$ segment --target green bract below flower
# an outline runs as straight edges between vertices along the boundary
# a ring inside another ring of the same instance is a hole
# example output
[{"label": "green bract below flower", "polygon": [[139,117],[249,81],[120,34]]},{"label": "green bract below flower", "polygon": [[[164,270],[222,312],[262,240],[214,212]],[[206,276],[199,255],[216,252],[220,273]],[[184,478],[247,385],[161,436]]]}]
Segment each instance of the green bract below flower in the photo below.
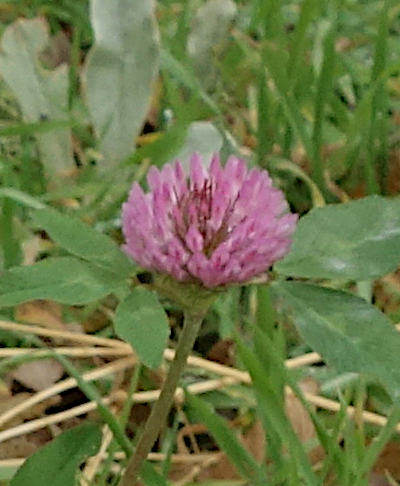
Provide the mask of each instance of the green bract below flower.
[{"label": "green bract below flower", "polygon": [[190,162],[190,172],[187,177],[179,161],[164,166],[161,171],[151,166],[147,178],[150,192],[146,194],[136,182],[133,186],[128,200],[123,206],[122,224],[126,243],[124,249],[138,264],[147,269],[172,276],[177,281],[199,283],[209,289],[232,283],[242,283],[264,272],[275,262],[280,259],[288,252],[298,216],[288,212],[288,205],[282,192],[274,187],[267,171],[258,169],[248,170],[245,161],[231,155],[223,168],[217,153],[213,156],[209,169],[205,168],[199,155],[194,153]]}]

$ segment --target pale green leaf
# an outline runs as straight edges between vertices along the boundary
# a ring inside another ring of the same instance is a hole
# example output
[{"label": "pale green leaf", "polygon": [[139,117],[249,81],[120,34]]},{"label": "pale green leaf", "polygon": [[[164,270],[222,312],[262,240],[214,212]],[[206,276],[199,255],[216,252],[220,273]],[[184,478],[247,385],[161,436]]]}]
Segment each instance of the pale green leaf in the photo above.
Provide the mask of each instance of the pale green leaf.
[{"label": "pale green leaf", "polygon": [[205,165],[207,165],[211,160],[213,153],[219,152],[223,144],[223,140],[221,134],[213,124],[209,122],[200,121],[198,122],[194,122],[189,125],[186,138],[180,151],[174,156],[174,159],[179,159],[185,167],[189,167],[189,161],[194,152],[199,153],[203,158]]},{"label": "pale green leaf", "polygon": [[187,51],[193,62],[195,70],[206,87],[210,87],[210,83],[215,82],[215,77],[217,73],[215,64],[213,66],[213,58],[218,47],[227,37],[228,31],[235,16],[237,11],[235,3],[231,0],[209,0],[199,7],[194,18],[193,27],[188,37],[187,46]]},{"label": "pale green leaf", "polygon": [[149,106],[152,85],[158,70],[159,47],[157,30],[153,13],[154,3],[150,0],[115,0],[111,1],[91,0],[91,18],[96,40],[89,54],[84,75],[87,101],[90,114],[96,133],[100,141],[100,149],[104,157],[102,163],[103,167],[108,167],[124,159],[134,151],[136,137],[140,131]]},{"label": "pale green leaf", "polygon": [[[0,53],[0,74],[11,89],[17,100],[27,121],[33,123],[45,120],[50,122],[68,120],[68,70],[65,64],[52,71],[45,70],[40,64],[38,56],[49,42],[47,23],[42,19],[21,19],[8,26],[2,37]],[[71,129],[65,128],[43,133],[36,133],[41,160],[48,174],[55,174],[60,175],[64,172],[75,168],[72,153]]]}]

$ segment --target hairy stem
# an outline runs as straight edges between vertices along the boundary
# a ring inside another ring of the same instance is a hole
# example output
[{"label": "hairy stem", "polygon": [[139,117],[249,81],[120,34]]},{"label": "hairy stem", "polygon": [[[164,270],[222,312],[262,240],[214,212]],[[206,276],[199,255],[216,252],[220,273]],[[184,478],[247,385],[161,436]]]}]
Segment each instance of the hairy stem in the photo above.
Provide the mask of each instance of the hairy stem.
[{"label": "hairy stem", "polygon": [[186,310],[185,315],[184,326],[179,340],[174,359],[170,366],[169,372],[160,394],[158,401],[154,404],[143,433],[140,438],[134,453],[128,463],[127,468],[118,486],[135,486],[143,463],[146,459],[165,422],[173,402],[176,388],[183,370],[186,364],[187,358],[192,348],[199,331],[204,315],[193,314]]}]

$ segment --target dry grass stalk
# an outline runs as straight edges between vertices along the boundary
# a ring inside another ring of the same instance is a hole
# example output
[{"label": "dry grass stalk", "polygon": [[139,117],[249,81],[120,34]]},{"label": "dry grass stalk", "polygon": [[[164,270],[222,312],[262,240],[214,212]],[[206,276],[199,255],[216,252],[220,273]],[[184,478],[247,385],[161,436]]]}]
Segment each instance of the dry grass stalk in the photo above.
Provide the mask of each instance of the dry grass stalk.
[{"label": "dry grass stalk", "polygon": [[194,481],[201,472],[205,469],[217,463],[221,457],[221,453],[216,453],[215,457],[211,457],[205,460],[200,464],[196,464],[192,467],[191,471],[180,480],[174,482],[174,486],[183,486],[189,483]]},{"label": "dry grass stalk", "polygon": [[[120,341],[107,338],[98,338],[94,336],[50,329],[25,325],[0,320],[0,327],[21,331],[34,333],[45,336],[62,337],[69,340],[73,337],[80,342],[87,341],[87,337],[93,343],[110,344],[110,347],[58,347],[52,349],[66,355],[78,357],[101,356],[107,355],[109,350],[111,355],[132,354],[131,347]],[[46,399],[76,386],[76,379],[69,378],[32,396],[31,398],[10,410],[0,416],[0,427],[25,410]],[[232,372],[232,379],[250,384],[250,378],[247,373],[236,370],[202,358],[191,356],[188,360],[189,365],[202,368],[216,374],[222,374],[226,377]],[[92,380],[97,379],[112,373],[126,368],[135,362],[132,358],[126,358],[85,374],[83,379]],[[290,369],[320,361],[320,356],[316,353],[309,353],[302,356],[287,360],[286,364]],[[214,380],[209,380],[204,382],[196,384],[196,393],[202,393],[216,389],[231,383]],[[39,356],[47,350],[28,350],[16,348],[0,350],[0,357],[3,350],[8,356],[28,353]],[[143,402],[156,400],[159,394],[158,389],[147,392],[142,392],[143,396],[138,399]],[[168,360],[172,360],[174,356],[174,350],[166,349],[163,356]],[[183,401],[183,392],[177,389],[177,401]]]},{"label": "dry grass stalk", "polygon": [[[194,394],[198,394],[222,388],[237,383],[251,384],[251,380],[248,373],[201,358],[192,356],[188,360],[188,366],[199,367],[214,374],[223,375],[221,379],[208,380],[200,383],[189,385],[188,390]],[[122,349],[127,352],[132,349],[127,344],[115,339],[104,338],[66,331],[52,330],[5,321],[0,321],[0,328],[22,332],[26,332],[44,336],[60,338],[76,342]],[[30,421],[7,430],[0,432],[0,442],[10,438],[19,436],[42,428],[89,412],[97,407],[96,402],[89,402],[66,411]],[[18,413],[26,409],[26,402],[30,406],[61,391],[57,387],[76,386],[75,380],[70,378],[33,396],[30,400],[35,402],[28,401],[23,403]],[[304,396],[311,404],[329,411],[338,412],[342,406],[339,402],[314,394],[304,392]],[[302,356],[286,360],[286,367],[293,368],[319,362],[322,358],[316,353],[309,353]],[[363,411],[361,417],[365,422],[383,427],[387,421],[386,417],[372,412]],[[135,363],[135,359],[131,356],[107,365],[108,374],[129,367]],[[136,403],[144,403],[154,401],[158,398],[159,390],[135,393],[133,398]],[[8,411],[0,417],[0,424],[4,424],[7,420],[16,415]],[[175,352],[171,349],[166,349],[164,355],[167,360],[172,360]],[[349,417],[353,418],[356,413],[356,408],[349,406],[346,411]],[[181,402],[184,398],[184,393],[182,389],[178,389],[176,393],[176,399]],[[104,404],[109,404],[113,401],[113,397],[108,397],[104,399]],[[84,375],[87,379],[93,373],[100,372],[104,367]],[[396,427],[396,431],[400,433],[400,424]],[[286,393],[293,394],[291,390],[287,388]],[[400,323],[395,326],[400,331]],[[60,388],[64,390],[69,388]],[[123,395],[123,391],[119,398]]]},{"label": "dry grass stalk", "polygon": [[[97,405],[94,401],[72,408],[66,411],[55,414],[42,418],[33,420],[4,431],[0,432],[0,442],[41,429],[49,425],[61,422],[68,419],[82,415],[96,409]],[[219,389],[239,382],[250,383],[250,378],[247,373],[220,365],[228,370],[229,376],[215,380],[208,380],[205,382],[192,384],[188,386],[188,390],[193,394],[198,394],[213,390]],[[304,396],[311,404],[329,411],[336,412],[340,411],[341,405],[339,402],[316,395],[310,393],[304,392]],[[148,403],[157,399],[161,390],[151,390],[153,391],[140,392],[134,393],[133,398],[135,403]],[[361,416],[364,422],[379,426],[383,426],[387,423],[387,418],[373,412],[363,411]],[[346,410],[349,417],[353,418],[356,412],[354,407],[349,406]],[[176,394],[177,400],[181,401],[184,393],[182,389],[178,388]],[[112,402],[112,398],[108,397],[103,400],[106,405]],[[293,394],[292,390],[286,387],[286,393]],[[122,392],[118,400],[126,398]],[[400,424],[396,427],[396,431],[400,433]],[[236,379],[233,375],[236,371]]]},{"label": "dry grass stalk", "polygon": [[[75,417],[86,414],[94,410],[97,406],[96,402],[88,402],[86,403],[68,410],[23,423],[15,427],[0,432],[0,443],[11,438],[16,437],[42,429],[50,425],[62,422]],[[106,406],[112,401],[107,397],[102,401]]]},{"label": "dry grass stalk", "polygon": [[131,349],[129,345],[122,341],[115,339],[106,338],[68,331],[59,330],[44,328],[27,324],[21,324],[9,321],[0,320],[0,329],[32,334],[49,337],[57,338],[73,342],[102,346],[123,347]]},{"label": "dry grass stalk", "polygon": [[[75,378],[68,378],[48,388],[37,393],[18,405],[0,415],[0,427],[1,427],[13,418],[40,402],[76,386],[77,384]],[[99,379],[132,366],[135,362],[134,358],[128,357],[107,364],[91,371],[83,374],[82,377],[85,381],[91,381]]]},{"label": "dry grass stalk", "polygon": [[[123,347],[120,348],[116,347],[96,347],[89,346],[85,347],[57,347],[49,348],[53,351],[65,356],[80,358],[101,357],[115,357],[132,355],[132,349]],[[29,355],[30,356],[39,358],[48,354],[48,349],[14,348],[0,348],[0,358]]]},{"label": "dry grass stalk", "polygon": [[[98,453],[94,456],[89,458],[86,462],[85,467],[82,473],[81,486],[90,486],[95,477],[96,473],[100,470],[100,466],[102,461],[106,457],[108,448],[110,445],[113,438],[113,434],[107,425],[104,425],[102,431],[102,441],[100,449]],[[117,407],[111,407],[112,412],[115,413],[117,412]]]},{"label": "dry grass stalk", "polygon": [[[0,432],[0,442],[19,436],[39,430],[47,426],[61,422],[87,413],[97,408],[96,402],[91,401],[82,405],[74,407],[68,410],[30,421]],[[216,380],[209,380],[205,382],[189,385],[188,389],[191,393],[196,394],[203,393],[225,387],[239,381],[227,376]],[[156,401],[161,390],[151,390],[153,391],[138,392],[133,395],[133,399],[135,403],[146,403]],[[183,389],[178,388],[176,394],[177,400],[182,401],[184,394]],[[126,394],[123,392],[116,397],[113,397],[119,401],[126,399]],[[102,400],[107,405],[113,401],[111,397],[107,397]]]}]

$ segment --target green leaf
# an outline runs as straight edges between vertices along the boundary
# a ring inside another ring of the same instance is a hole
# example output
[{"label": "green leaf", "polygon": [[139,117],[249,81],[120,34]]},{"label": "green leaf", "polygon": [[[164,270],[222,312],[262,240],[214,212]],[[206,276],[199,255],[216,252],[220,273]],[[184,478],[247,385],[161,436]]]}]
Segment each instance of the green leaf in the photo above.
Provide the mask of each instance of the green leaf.
[{"label": "green leaf", "polygon": [[48,299],[71,305],[81,305],[101,298],[122,286],[123,280],[115,274],[102,269],[91,264],[72,257],[62,257],[58,258],[50,258],[28,266],[15,267],[0,274],[0,307],[5,307],[36,299]]},{"label": "green leaf", "polygon": [[313,285],[293,282],[281,282],[273,284],[272,290],[283,301],[284,309],[292,312],[293,320],[306,342],[316,351],[321,354],[328,364],[336,368],[340,373],[353,372],[362,373],[372,376],[386,386],[393,398],[400,398],[400,335],[386,316],[364,300],[347,293]]},{"label": "green leaf", "polygon": [[111,2],[99,0],[91,0],[91,19],[95,34],[96,41],[88,56],[85,72],[85,79],[88,107],[95,130],[100,140],[100,149],[104,157],[103,167],[115,164],[130,155],[134,148],[135,139],[141,128],[149,106],[152,85],[158,69],[159,45],[153,10],[153,2],[149,0],[115,0]]},{"label": "green leaf", "polygon": [[222,339],[232,338],[239,318],[238,315],[238,307],[240,287],[231,287],[230,289],[222,293],[215,302],[213,306],[213,309],[219,317],[219,333]]},{"label": "green leaf", "polygon": [[219,446],[227,455],[242,476],[248,479],[255,486],[266,486],[269,484],[266,479],[264,472],[255,460],[239,441],[232,430],[228,427],[224,420],[215,413],[211,406],[204,401],[188,393],[186,395],[188,405],[200,418],[201,422],[205,424],[210,431]]},{"label": "green leaf", "polygon": [[147,366],[155,368],[160,365],[169,334],[169,326],[167,317],[156,295],[142,287],[138,287],[118,306],[115,316],[115,329],[118,336],[130,344],[138,354],[141,361]]},{"label": "green leaf", "polygon": [[[48,29],[46,22],[40,18],[31,20],[21,19],[16,21],[5,30],[2,39],[0,53],[0,69],[1,75],[14,94],[21,108],[26,120],[31,123],[41,122],[44,118],[49,122],[57,122],[68,121],[68,70],[65,64],[52,71],[47,71],[40,65],[38,57],[49,42]],[[36,137],[42,162],[49,175],[55,174],[60,175],[64,172],[75,168],[72,153],[71,131],[68,127],[61,130],[59,126],[57,130],[44,133],[36,133]]]},{"label": "green leaf", "polygon": [[376,196],[372,196],[360,200],[342,204],[330,205],[312,210],[299,221],[291,250],[285,259],[275,265],[275,269],[280,273],[297,277],[314,278],[366,280],[384,275],[396,269],[400,262],[400,199],[388,199]]},{"label": "green leaf", "polygon": [[37,451],[37,452],[27,459],[10,482],[10,486],[41,486],[45,485],[58,486],[75,486],[77,477],[78,468],[85,459],[97,453],[100,447],[102,435],[100,426],[96,424],[85,424],[66,431]]},{"label": "green leaf", "polygon": [[122,278],[132,273],[133,265],[128,258],[108,236],[100,233],[78,219],[58,212],[51,209],[44,209],[33,213],[32,217],[36,224],[46,231],[53,240],[71,253],[75,255],[91,262],[95,265],[117,274]]}]

